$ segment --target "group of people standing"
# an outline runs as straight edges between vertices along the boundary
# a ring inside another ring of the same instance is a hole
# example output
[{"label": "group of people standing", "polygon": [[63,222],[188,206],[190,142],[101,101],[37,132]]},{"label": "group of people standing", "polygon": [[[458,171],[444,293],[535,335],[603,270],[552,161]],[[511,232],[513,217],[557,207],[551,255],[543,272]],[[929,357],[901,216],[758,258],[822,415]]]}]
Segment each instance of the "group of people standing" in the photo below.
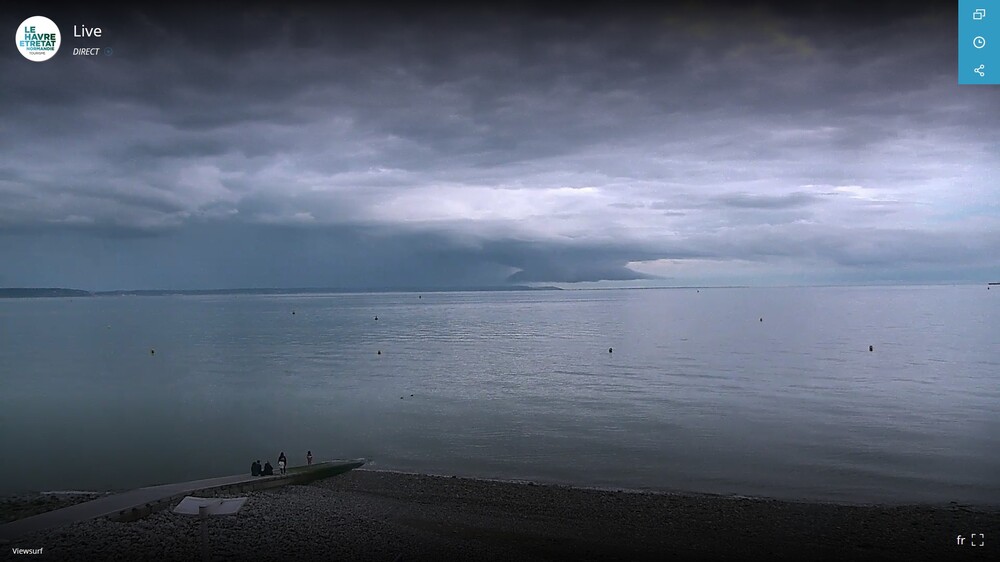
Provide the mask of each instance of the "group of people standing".
[{"label": "group of people standing", "polygon": [[[259,459],[251,463],[251,476],[267,476],[274,475],[274,468],[267,460],[262,467]],[[279,473],[283,475],[286,474],[287,459],[284,452],[282,451],[279,456],[277,461]],[[307,453],[306,458],[308,466],[312,464],[313,457],[310,449]]]}]

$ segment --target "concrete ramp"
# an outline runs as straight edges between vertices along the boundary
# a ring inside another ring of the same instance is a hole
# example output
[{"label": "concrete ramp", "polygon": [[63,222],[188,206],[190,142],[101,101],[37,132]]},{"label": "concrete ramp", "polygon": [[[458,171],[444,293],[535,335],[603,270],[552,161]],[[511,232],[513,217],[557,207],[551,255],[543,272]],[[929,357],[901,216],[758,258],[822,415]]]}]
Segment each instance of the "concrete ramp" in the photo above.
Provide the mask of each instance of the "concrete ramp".
[{"label": "concrete ramp", "polygon": [[28,517],[0,525],[0,543],[5,543],[29,534],[102,517],[125,521],[139,519],[167,507],[172,503],[192,494],[215,492],[239,493],[293,484],[303,484],[352,470],[365,464],[364,459],[327,461],[306,466],[290,467],[284,475],[263,476],[237,475],[147,487],[107,496],[90,501]]}]

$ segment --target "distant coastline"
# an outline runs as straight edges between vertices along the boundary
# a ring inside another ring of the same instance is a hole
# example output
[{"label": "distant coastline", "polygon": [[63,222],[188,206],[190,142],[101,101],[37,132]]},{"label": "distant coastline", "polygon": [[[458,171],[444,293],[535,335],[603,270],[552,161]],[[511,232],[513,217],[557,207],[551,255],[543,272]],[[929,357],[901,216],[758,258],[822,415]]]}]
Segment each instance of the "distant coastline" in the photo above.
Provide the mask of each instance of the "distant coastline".
[{"label": "distant coastline", "polygon": [[[496,286],[451,287],[396,287],[374,288],[247,288],[225,289],[149,289],[94,291],[66,288],[38,288],[32,287],[0,288],[0,299],[9,298],[56,298],[117,296],[226,295],[304,295],[382,293],[435,293],[468,292],[554,291],[577,290],[553,286],[500,285]],[[718,289],[753,288],[747,285],[711,286],[707,285],[624,287],[591,287],[582,290],[642,290],[665,289]],[[870,286],[868,285],[811,285],[810,287]],[[1000,282],[988,282],[988,286],[998,286]],[[787,288],[798,288],[803,286],[788,286]],[[979,283],[968,283],[974,285]]]},{"label": "distant coastline", "polygon": [[181,295],[290,295],[337,294],[408,292],[425,293],[452,292],[519,291],[558,291],[563,289],[551,286],[535,287],[517,285],[510,286],[417,288],[415,287],[354,289],[350,288],[264,288],[176,290],[166,289],[95,291],[64,288],[0,288],[0,298],[100,297],[105,296],[158,296]]},{"label": "distant coastline", "polygon": [[52,297],[86,297],[93,296],[93,293],[84,290],[60,288],[0,288],[0,298],[29,298]]}]

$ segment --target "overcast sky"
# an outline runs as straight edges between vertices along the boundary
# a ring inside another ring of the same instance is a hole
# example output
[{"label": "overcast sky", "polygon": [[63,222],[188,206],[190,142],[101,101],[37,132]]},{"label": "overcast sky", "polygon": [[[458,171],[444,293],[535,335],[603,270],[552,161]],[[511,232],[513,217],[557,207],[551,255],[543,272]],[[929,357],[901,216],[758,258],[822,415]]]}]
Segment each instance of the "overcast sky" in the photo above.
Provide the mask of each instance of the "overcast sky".
[{"label": "overcast sky", "polygon": [[[0,53],[0,286],[58,286],[91,289],[160,288],[461,286],[536,282],[570,287],[608,279],[620,285],[771,284],[1000,281],[1000,87],[957,86],[954,5],[945,2],[937,8],[842,14],[824,10],[794,13],[776,6],[658,9],[504,12],[482,8],[401,12],[295,8],[164,14],[133,7],[113,12],[47,13],[64,33],[59,54],[44,64],[25,61],[10,43]],[[13,30],[36,9],[23,6],[3,11],[2,29]],[[73,39],[74,23],[103,27],[102,40]],[[112,56],[73,57],[73,46],[113,47]]]}]

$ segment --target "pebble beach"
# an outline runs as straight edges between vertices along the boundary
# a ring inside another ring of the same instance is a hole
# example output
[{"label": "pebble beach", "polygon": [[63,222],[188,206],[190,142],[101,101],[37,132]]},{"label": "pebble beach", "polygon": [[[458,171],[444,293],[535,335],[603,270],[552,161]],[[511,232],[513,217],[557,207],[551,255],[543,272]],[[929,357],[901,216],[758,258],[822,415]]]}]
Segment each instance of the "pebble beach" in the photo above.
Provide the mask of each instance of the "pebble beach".
[{"label": "pebble beach", "polygon": [[[388,561],[421,560],[632,560],[659,559],[738,560],[748,559],[883,560],[998,559],[1000,509],[963,506],[863,506],[788,502],[753,498],[604,490],[367,470],[358,470],[303,486],[290,486],[245,494],[249,499],[238,516],[211,518],[208,523],[211,560],[355,560]],[[198,518],[176,515],[167,510],[130,523],[99,519],[25,537],[3,547],[5,557],[18,558],[13,548],[40,549],[44,560],[200,560]],[[959,545],[957,536],[985,533],[985,546]],[[3,502],[4,517],[9,520],[13,512],[30,499],[22,498]]]}]

